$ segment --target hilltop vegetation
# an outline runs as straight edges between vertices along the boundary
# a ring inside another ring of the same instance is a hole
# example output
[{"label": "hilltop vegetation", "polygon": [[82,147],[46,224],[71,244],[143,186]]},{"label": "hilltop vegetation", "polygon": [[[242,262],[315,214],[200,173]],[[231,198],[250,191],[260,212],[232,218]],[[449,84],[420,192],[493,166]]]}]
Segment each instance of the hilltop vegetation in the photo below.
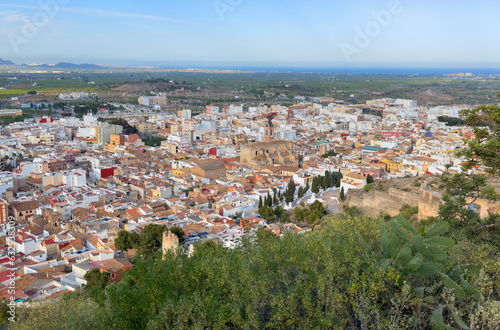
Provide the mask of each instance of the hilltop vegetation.
[{"label": "hilltop vegetation", "polygon": [[[92,287],[63,296],[61,300],[22,311],[14,329],[42,328],[47,329],[81,329],[104,328],[137,329],[235,328],[365,328],[396,328],[425,329],[442,318],[444,323],[456,327],[462,322],[475,324],[477,328],[494,328],[500,326],[500,320],[495,308],[500,308],[500,260],[497,249],[489,245],[460,239],[456,245],[454,240],[446,237],[447,228],[440,224],[417,231],[404,229],[405,235],[422,232],[424,239],[435,239],[432,253],[421,254],[419,247],[394,238],[399,221],[388,223],[389,232],[386,243],[380,236],[383,219],[367,217],[354,213],[336,216],[326,216],[320,229],[307,235],[287,234],[280,239],[265,230],[258,231],[254,240],[245,240],[242,247],[231,251],[217,244],[199,244],[192,257],[170,255],[164,262],[157,258],[138,259],[123,281],[109,285],[105,291]],[[478,260],[483,260],[485,264],[477,265]],[[411,253],[405,257],[407,248]]]}]

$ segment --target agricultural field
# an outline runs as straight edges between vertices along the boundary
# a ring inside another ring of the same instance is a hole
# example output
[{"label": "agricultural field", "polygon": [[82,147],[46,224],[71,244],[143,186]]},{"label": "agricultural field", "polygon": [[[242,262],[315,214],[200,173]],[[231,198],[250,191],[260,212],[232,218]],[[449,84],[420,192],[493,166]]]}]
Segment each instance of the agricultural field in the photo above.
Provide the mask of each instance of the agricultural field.
[{"label": "agricultural field", "polygon": [[[54,99],[61,92],[85,92],[102,94],[112,100],[115,95],[117,101],[123,100],[123,95],[132,96],[143,94],[148,95],[151,91],[164,92],[172,99],[209,100],[234,102],[234,96],[238,95],[243,100],[261,99],[263,92],[287,95],[291,97],[296,95],[309,96],[324,96],[355,103],[363,103],[367,100],[384,97],[393,98],[407,98],[416,99],[422,105],[471,104],[470,105],[491,103],[496,101],[495,95],[500,89],[500,80],[468,79],[451,79],[437,75],[369,74],[302,73],[296,72],[187,72],[164,70],[141,71],[137,70],[113,70],[109,69],[84,72],[30,73],[26,72],[0,72],[0,99],[24,95],[33,90]],[[187,93],[176,93],[175,90],[183,86]],[[170,79],[176,83],[169,83]]]}]

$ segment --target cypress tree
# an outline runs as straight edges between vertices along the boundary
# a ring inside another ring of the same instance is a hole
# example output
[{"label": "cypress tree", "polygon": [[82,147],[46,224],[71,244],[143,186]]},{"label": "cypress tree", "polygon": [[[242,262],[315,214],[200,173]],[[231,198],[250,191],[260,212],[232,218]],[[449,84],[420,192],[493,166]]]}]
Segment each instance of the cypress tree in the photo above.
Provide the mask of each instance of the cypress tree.
[{"label": "cypress tree", "polygon": [[341,200],[345,200],[345,196],[346,198],[344,191],[344,187],[342,187],[340,194],[340,198]]},{"label": "cypress tree", "polygon": [[316,194],[319,193],[319,184],[318,180],[319,181],[318,177],[314,177],[313,179],[312,188],[311,187],[312,192]]},{"label": "cypress tree", "polygon": [[340,167],[339,169],[337,181],[336,187],[340,187],[341,185],[341,181],[343,177],[342,173],[340,171]]},{"label": "cypress tree", "polygon": [[258,207],[259,209],[262,208],[263,205],[262,196],[259,197],[259,202]]}]

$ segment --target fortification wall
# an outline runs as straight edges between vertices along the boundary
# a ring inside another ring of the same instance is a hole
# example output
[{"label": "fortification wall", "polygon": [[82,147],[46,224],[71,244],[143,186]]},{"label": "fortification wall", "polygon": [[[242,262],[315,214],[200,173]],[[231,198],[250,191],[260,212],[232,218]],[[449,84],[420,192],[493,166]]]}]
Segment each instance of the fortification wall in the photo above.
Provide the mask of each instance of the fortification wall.
[{"label": "fortification wall", "polygon": [[428,190],[424,188],[420,190],[419,203],[418,205],[419,207],[418,219],[420,220],[425,219],[429,217],[437,216],[439,208],[442,202],[441,194],[433,191]]}]

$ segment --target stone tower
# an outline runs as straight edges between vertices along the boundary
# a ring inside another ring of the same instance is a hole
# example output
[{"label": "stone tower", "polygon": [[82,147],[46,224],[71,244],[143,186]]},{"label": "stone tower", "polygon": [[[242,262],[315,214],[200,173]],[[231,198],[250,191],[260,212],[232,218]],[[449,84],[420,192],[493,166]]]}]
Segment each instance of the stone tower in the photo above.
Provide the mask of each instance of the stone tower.
[{"label": "stone tower", "polygon": [[179,244],[179,240],[177,236],[171,232],[167,231],[163,233],[162,244],[162,249],[163,259],[165,259],[166,255],[169,251],[171,251],[176,255],[177,255],[177,251]]}]

